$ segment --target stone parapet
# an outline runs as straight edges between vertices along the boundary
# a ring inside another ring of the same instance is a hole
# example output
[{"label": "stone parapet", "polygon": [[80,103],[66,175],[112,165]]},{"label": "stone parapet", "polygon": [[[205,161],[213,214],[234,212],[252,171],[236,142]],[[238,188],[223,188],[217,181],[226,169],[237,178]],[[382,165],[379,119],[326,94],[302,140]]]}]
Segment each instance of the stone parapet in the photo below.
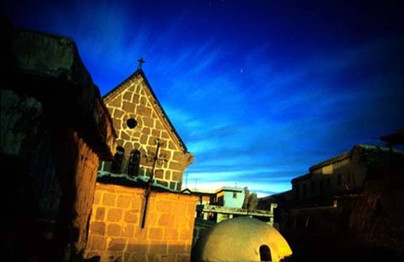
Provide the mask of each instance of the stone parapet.
[{"label": "stone parapet", "polygon": [[146,213],[146,219],[144,229],[141,226],[144,209],[145,193],[144,188],[132,188],[115,185],[97,183],[90,225],[90,232],[86,252],[86,257],[101,256],[101,262],[117,259],[124,261],[170,261],[174,262],[185,261],[190,261],[190,253],[192,245],[195,211],[197,197],[177,193],[163,192],[151,192]]}]

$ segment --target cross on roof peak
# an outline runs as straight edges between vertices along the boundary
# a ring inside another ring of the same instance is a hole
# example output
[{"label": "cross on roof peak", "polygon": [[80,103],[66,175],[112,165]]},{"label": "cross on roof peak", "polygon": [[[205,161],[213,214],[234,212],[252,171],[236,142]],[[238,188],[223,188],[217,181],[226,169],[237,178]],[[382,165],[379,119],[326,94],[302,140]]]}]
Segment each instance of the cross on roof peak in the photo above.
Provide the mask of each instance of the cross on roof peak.
[{"label": "cross on roof peak", "polygon": [[143,57],[140,57],[138,60],[138,69],[142,69],[142,64],[145,63],[145,59],[144,61]]}]

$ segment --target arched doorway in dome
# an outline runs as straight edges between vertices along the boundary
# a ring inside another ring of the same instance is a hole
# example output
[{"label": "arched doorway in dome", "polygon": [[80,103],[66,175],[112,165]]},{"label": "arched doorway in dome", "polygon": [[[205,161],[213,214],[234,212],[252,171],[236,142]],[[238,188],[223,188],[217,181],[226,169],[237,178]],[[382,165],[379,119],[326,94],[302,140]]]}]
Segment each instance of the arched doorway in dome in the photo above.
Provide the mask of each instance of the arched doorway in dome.
[{"label": "arched doorway in dome", "polygon": [[261,245],[259,249],[260,255],[260,261],[263,262],[268,262],[272,261],[270,249],[267,245]]}]

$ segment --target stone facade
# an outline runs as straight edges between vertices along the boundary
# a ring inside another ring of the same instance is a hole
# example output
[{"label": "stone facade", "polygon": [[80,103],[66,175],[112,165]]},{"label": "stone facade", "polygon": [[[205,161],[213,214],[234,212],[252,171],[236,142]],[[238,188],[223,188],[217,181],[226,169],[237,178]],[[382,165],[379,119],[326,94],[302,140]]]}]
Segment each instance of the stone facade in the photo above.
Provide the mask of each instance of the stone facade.
[{"label": "stone facade", "polygon": [[86,255],[87,257],[100,256],[101,262],[112,261],[140,261],[144,262],[155,261],[164,261],[171,262],[190,261],[190,255],[192,244],[192,238],[194,226],[194,217],[197,197],[193,196],[170,192],[152,192],[150,196],[146,216],[145,228],[141,228],[141,221],[143,216],[145,190],[141,188],[133,188],[115,185],[97,183],[90,225],[90,232]]},{"label": "stone facade", "polygon": [[[193,155],[188,152],[186,147],[168,118],[156,97],[142,70],[139,69],[122,83],[104,97],[104,101],[112,117],[115,129],[117,133],[117,145],[123,149],[124,158],[118,172],[117,170],[112,173],[127,174],[130,163],[131,153],[137,152],[140,156],[139,163],[134,163],[139,167],[131,177],[143,177],[147,179],[153,172],[154,157],[157,147],[157,140],[160,144],[160,149],[155,167],[154,178],[156,184],[174,191],[181,191],[183,173],[187,166],[193,162]],[[111,163],[103,163],[100,171],[100,175],[108,174],[111,170]],[[138,124],[134,127],[131,127],[131,121]]]}]

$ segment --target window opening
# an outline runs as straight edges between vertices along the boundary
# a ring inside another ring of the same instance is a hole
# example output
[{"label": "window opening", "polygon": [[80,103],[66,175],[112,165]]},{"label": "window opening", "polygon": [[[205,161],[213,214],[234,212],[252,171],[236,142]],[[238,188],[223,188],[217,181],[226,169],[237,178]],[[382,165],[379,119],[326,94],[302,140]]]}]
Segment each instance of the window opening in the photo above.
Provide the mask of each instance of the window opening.
[{"label": "window opening", "polygon": [[120,146],[119,145],[116,149],[116,153],[115,153],[113,161],[111,167],[111,172],[114,173],[120,174],[122,171],[122,167],[124,156],[124,148]]},{"label": "window opening", "polygon": [[135,150],[130,153],[128,168],[128,175],[132,177],[134,176],[138,176],[139,173],[140,157],[141,154],[139,150]]},{"label": "window opening", "polygon": [[261,245],[259,249],[260,255],[260,261],[263,262],[268,262],[272,261],[271,256],[270,248],[266,245]]}]

